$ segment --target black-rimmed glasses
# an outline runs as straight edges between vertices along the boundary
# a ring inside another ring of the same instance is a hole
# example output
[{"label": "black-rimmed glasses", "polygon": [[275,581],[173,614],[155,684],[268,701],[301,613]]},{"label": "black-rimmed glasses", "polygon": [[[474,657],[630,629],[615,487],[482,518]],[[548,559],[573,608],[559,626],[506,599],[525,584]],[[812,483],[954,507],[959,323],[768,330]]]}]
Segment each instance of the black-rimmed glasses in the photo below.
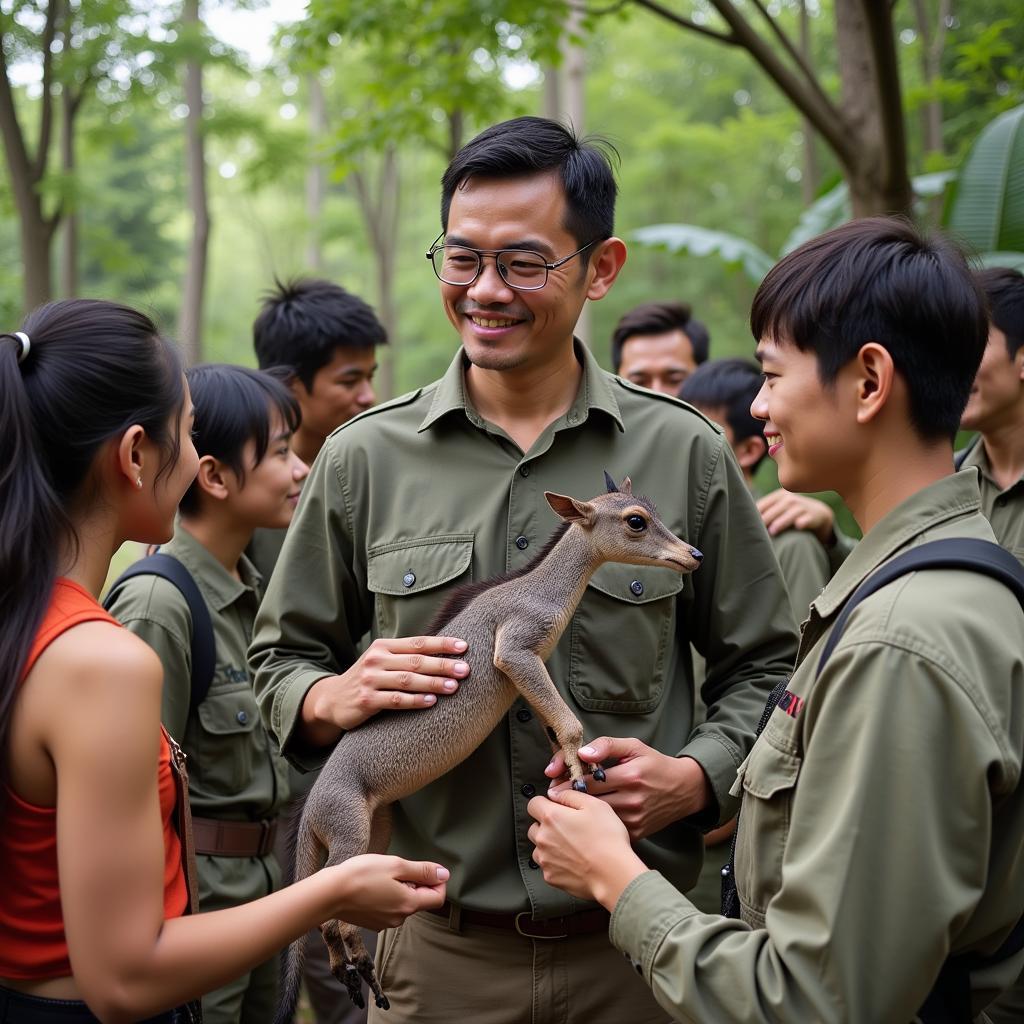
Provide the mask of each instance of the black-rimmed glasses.
[{"label": "black-rimmed glasses", "polygon": [[533,251],[516,249],[482,250],[442,242],[444,235],[443,231],[433,243],[425,255],[431,262],[435,275],[444,283],[454,286],[467,286],[476,281],[482,271],[484,257],[493,257],[500,275],[508,286],[516,290],[529,291],[542,289],[546,285],[549,272],[560,267],[592,246],[598,239],[593,240],[570,254],[553,262],[546,262],[541,254]]}]

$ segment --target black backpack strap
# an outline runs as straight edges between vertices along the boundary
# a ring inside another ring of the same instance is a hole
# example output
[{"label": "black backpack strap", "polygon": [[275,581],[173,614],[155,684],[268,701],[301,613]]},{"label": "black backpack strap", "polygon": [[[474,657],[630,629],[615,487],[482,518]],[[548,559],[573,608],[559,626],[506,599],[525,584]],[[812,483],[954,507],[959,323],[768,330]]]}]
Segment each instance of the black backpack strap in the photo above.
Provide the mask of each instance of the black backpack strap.
[{"label": "black backpack strap", "polygon": [[850,615],[862,600],[901,576],[918,570],[940,568],[950,568],[983,573],[993,577],[1010,588],[1024,608],[1024,569],[1014,556],[994,542],[968,538],[953,538],[929,542],[908,550],[885,564],[857,588],[844,605],[828,637],[818,662],[817,671],[819,675],[840,639]]},{"label": "black backpack strap", "polygon": [[964,463],[969,456],[976,448],[980,440],[980,434],[974,437],[965,447],[954,455],[954,469],[959,472],[962,468]]},{"label": "black backpack strap", "polygon": [[158,576],[173,584],[179,591],[187,604],[192,624],[191,643],[190,714],[205,698],[211,685],[215,668],[215,642],[212,621],[206,604],[191,574],[178,559],[163,553],[155,553],[136,562],[120,575],[111,587],[103,606],[109,611],[116,593],[123,584],[134,577],[146,575]]}]

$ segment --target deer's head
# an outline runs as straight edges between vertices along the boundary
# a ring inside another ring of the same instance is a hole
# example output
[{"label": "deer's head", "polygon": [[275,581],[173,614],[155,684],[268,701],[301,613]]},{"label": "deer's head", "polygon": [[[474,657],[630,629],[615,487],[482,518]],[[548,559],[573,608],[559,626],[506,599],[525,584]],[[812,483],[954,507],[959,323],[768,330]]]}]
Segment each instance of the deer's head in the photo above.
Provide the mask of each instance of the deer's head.
[{"label": "deer's head", "polygon": [[633,495],[629,476],[617,487],[606,472],[607,492],[585,501],[547,491],[545,497],[552,509],[564,520],[581,528],[598,557],[604,560],[630,564],[663,566],[687,574],[698,568],[703,558],[701,552],[677,537],[662,523],[653,504],[647,498]]}]

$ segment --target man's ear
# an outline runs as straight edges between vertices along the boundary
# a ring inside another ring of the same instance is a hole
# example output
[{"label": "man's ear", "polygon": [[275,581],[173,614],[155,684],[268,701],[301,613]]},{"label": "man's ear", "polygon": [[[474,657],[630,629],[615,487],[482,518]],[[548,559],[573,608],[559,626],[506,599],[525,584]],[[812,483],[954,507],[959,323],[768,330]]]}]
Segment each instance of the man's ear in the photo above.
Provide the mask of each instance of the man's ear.
[{"label": "man's ear", "polygon": [[864,344],[855,358],[857,418],[858,423],[866,424],[877,417],[885,407],[892,396],[896,372],[891,354],[884,346],[872,341]]},{"label": "man's ear", "polygon": [[594,506],[588,502],[581,502],[568,496],[546,491],[544,496],[550,506],[560,518],[571,523],[575,522],[585,526],[591,525],[595,518]]},{"label": "man's ear", "polygon": [[627,250],[624,242],[615,236],[599,243],[591,259],[591,267],[588,273],[592,275],[587,292],[587,298],[595,301],[603,298],[607,294],[626,261]]},{"label": "man's ear", "polygon": [[217,500],[223,501],[230,495],[232,487],[235,483],[235,474],[216,458],[210,455],[205,455],[200,458],[196,482],[202,492]]},{"label": "man's ear", "polygon": [[740,441],[734,446],[733,450],[740,467],[747,472],[752,472],[767,452],[767,445],[763,435],[750,435]]}]

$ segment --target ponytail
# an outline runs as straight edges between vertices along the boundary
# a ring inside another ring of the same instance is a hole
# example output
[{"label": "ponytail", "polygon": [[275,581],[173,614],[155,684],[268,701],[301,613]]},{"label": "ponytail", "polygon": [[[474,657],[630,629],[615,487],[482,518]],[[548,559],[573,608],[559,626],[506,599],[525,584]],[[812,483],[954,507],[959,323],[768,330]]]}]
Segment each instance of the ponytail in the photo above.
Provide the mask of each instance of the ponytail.
[{"label": "ponytail", "polygon": [[138,423],[165,454],[161,473],[173,466],[178,456],[178,430],[169,428],[171,417],[183,404],[181,368],[177,354],[146,315],[117,304],[95,300],[68,300],[45,305],[29,315],[20,333],[0,334],[0,437],[5,447],[0,467],[0,805],[4,801],[9,775],[7,752],[13,708],[30,650],[52,595],[62,546],[78,544],[68,512],[75,502],[90,500],[87,484],[102,444]]}]

